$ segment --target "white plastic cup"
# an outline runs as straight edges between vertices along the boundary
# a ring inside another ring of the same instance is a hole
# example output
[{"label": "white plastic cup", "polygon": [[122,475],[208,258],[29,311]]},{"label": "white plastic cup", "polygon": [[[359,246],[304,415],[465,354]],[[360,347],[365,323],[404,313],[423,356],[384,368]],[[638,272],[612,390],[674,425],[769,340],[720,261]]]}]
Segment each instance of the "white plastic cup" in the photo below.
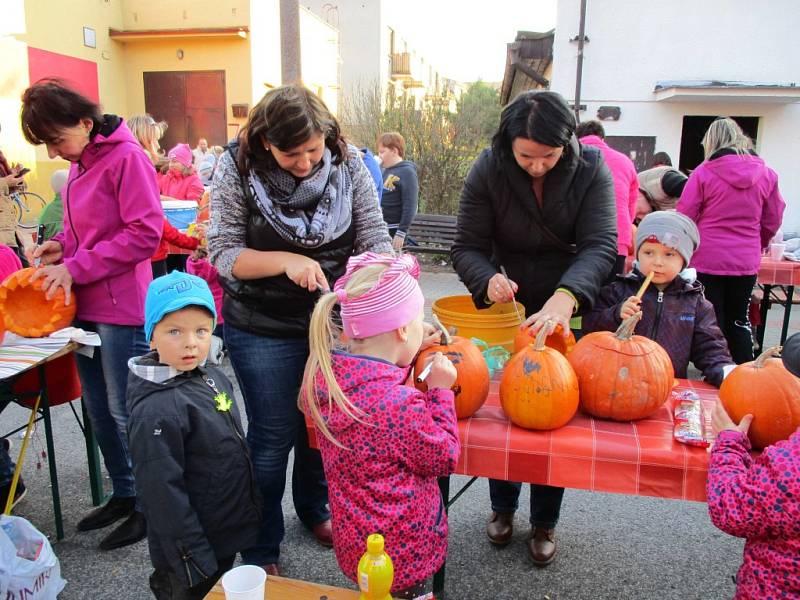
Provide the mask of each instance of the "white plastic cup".
[{"label": "white plastic cup", "polygon": [[225,595],[226,600],[264,600],[265,586],[267,575],[265,571],[261,567],[250,565],[241,565],[225,573],[222,578],[222,585]]},{"label": "white plastic cup", "polygon": [[770,256],[772,260],[778,261],[782,260],[786,247],[786,243],[771,243],[770,246]]}]

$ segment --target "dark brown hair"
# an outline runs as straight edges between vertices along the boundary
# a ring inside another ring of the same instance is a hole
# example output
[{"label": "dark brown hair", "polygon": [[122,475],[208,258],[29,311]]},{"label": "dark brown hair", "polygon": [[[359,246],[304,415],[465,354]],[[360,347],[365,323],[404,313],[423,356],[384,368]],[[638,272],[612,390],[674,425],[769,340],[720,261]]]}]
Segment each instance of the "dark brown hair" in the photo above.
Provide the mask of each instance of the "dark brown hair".
[{"label": "dark brown hair", "polygon": [[46,78],[38,81],[24,91],[22,96],[21,125],[24,136],[29,143],[36,145],[52,142],[59,137],[63,129],[78,125],[82,119],[89,119],[93,122],[92,135],[99,129],[103,121],[103,116],[99,105],[67,86],[62,80],[55,78]]},{"label": "dark brown hair", "polygon": [[239,146],[237,157],[237,163],[240,171],[246,173],[250,168],[270,170],[279,167],[271,153],[264,148],[264,140],[284,152],[306,142],[312,135],[321,133],[324,137],[326,147],[331,151],[333,164],[340,164],[347,154],[347,144],[342,136],[339,124],[322,100],[310,90],[298,85],[287,85],[269,91],[251,110],[246,124],[238,136]]},{"label": "dark brown hair", "polygon": [[379,146],[383,146],[395,150],[402,159],[405,155],[405,147],[406,145],[404,137],[398,132],[388,132],[380,135],[377,141]]}]

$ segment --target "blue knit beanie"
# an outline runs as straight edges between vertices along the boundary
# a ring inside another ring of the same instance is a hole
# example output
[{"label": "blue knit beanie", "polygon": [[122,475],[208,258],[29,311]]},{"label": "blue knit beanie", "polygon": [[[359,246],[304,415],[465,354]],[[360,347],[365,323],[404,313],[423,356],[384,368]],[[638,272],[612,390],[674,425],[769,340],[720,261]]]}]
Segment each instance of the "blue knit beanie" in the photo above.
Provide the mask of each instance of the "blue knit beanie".
[{"label": "blue knit beanie", "polygon": [[145,300],[145,322],[144,327],[147,342],[150,342],[154,327],[168,314],[189,306],[196,306],[209,310],[213,317],[215,327],[217,315],[213,297],[206,281],[196,276],[178,271],[174,271],[170,274],[155,279],[150,283]]},{"label": "blue knit beanie", "polygon": [[692,256],[700,242],[698,230],[694,222],[683,214],[673,211],[658,211],[647,214],[641,221],[636,231],[635,248],[635,255],[638,259],[639,249],[643,243],[653,238],[663,245],[673,248],[682,256],[685,262],[684,267],[688,267]]}]

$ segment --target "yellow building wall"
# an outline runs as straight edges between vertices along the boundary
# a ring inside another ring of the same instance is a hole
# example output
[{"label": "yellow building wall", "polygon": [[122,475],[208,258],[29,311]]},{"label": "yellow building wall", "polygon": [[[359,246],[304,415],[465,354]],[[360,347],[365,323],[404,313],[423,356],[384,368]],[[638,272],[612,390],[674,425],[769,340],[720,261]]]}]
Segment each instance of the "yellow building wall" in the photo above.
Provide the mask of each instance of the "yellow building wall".
[{"label": "yellow building wall", "polygon": [[[122,28],[121,0],[88,1],[84,0],[24,0],[26,32],[15,37],[28,46],[94,62],[97,66],[99,98],[105,112],[123,114],[128,110],[127,97],[124,79],[123,50],[118,43],[111,40],[108,34],[109,28]],[[27,178],[31,190],[48,200],[54,196],[49,182],[53,170],[69,167],[65,160],[49,160],[44,146],[38,146],[35,152],[36,164],[31,166],[33,172]],[[96,49],[84,46],[83,27],[93,28],[96,36]],[[27,55],[25,61],[25,76],[26,88],[28,83]],[[13,113],[19,115],[19,103]]]},{"label": "yellow building wall", "polygon": [[250,0],[121,0],[122,6],[123,26],[125,30],[170,29],[235,27],[249,24],[250,19]]},{"label": "yellow building wall", "polygon": [[[128,94],[128,111],[125,116],[145,113],[145,105],[143,72],[221,70],[225,71],[226,101],[226,115],[228,125],[235,124],[242,125],[246,120],[233,117],[231,105],[235,103],[250,103],[251,94],[250,83],[250,56],[249,41],[235,36],[235,38],[174,38],[159,40],[145,40],[125,43],[124,84]],[[183,59],[178,58],[178,49],[183,50]]]}]

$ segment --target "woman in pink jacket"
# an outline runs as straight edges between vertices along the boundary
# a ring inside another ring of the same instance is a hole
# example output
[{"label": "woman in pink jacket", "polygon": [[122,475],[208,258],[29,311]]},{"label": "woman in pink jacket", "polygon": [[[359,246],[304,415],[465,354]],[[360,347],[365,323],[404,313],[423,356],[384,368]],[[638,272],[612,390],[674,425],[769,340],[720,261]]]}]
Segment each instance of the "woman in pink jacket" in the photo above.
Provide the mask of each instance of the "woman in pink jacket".
[{"label": "woman in pink jacket", "polygon": [[127,421],[126,394],[129,359],[148,352],[143,330],[145,293],[152,278],[150,259],[160,240],[163,216],[152,165],[121,117],[101,113],[99,106],[55,79],[39,81],[24,92],[21,116],[22,129],[27,140],[34,145],[45,144],[50,158],[60,157],[72,163],[62,195],[64,207],[64,231],[35,249],[29,259],[40,259],[43,266],[32,278],[41,278],[50,297],[62,286],[68,302],[77,302],[76,326],[98,333],[102,344],[91,357],[75,355],[85,403],[113,486],[113,498],[77,523],[79,532],[103,528],[125,518],[124,522],[101,541],[100,548],[106,551],[142,540],[146,534],[145,518],[138,508],[126,432]]},{"label": "woman in pink jacket", "polygon": [[[714,525],[729,534],[746,539],[743,561],[736,578],[737,587],[735,600],[776,600],[780,598],[800,598],[800,429],[789,438],[768,447],[756,459],[751,456],[747,432],[752,421],[752,415],[745,415],[737,426],[718,402],[715,409],[712,421],[717,438],[711,452],[707,485],[708,511]],[[783,363],[795,376],[800,376],[800,334],[795,334],[787,340],[783,350]]]},{"label": "woman in pink jacket", "polygon": [[677,210],[695,221],[700,233],[701,244],[693,256],[691,264],[697,271],[698,280],[705,286],[706,297],[714,306],[718,323],[726,338],[734,361],[739,364],[753,360],[753,344],[748,312],[751,294],[757,278],[761,255],[780,226],[785,205],[778,188],[778,177],[752,149],[752,142],[731,118],[720,118],[713,122],[703,138],[705,161],[692,172],[677,205]]},{"label": "woman in pink jacket", "polygon": [[[439,352],[434,356],[425,394],[407,383],[414,359],[423,342],[423,296],[418,284],[419,266],[411,254],[395,258],[369,252],[350,258],[345,273],[336,283],[333,291],[321,296],[312,314],[309,334],[310,350],[299,405],[314,421],[328,484],[335,554],[344,575],[357,582],[357,565],[369,535],[377,532],[385,537],[385,547],[395,566],[392,598],[418,598],[431,591],[431,577],[445,560],[447,550],[447,519],[436,478],[454,472],[460,451],[452,387],[456,376],[454,365]],[[349,341],[348,351],[332,350],[331,311],[339,304],[343,329]]]}]

